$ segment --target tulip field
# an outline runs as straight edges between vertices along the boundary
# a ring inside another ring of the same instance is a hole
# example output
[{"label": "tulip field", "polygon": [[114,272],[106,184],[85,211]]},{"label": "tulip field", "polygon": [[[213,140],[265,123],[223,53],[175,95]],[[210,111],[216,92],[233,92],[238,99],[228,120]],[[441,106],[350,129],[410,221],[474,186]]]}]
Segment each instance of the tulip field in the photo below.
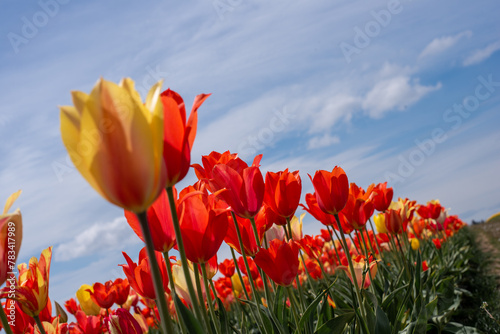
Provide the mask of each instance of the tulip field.
[{"label": "tulip field", "polygon": [[[0,271],[2,306],[0,312],[3,330],[7,333],[88,334],[111,333],[206,333],[211,334],[252,333],[307,334],[350,333],[406,334],[417,333],[483,333],[480,329],[462,323],[457,316],[470,292],[462,284],[469,273],[475,250],[467,225],[435,199],[423,204],[407,198],[393,198],[393,189],[386,183],[372,184],[363,189],[350,179],[341,166],[319,166],[313,176],[287,170],[262,173],[260,167],[262,154],[247,163],[231,152],[212,152],[201,158],[201,164],[191,164],[191,151],[196,135],[198,110],[210,95],[198,94],[188,117],[182,97],[171,89],[161,92],[161,82],[153,86],[143,103],[130,78],[118,84],[100,79],[90,93],[72,92],[73,105],[60,107],[62,140],[77,170],[103,198],[123,209],[127,222],[145,245],[138,255],[123,253],[123,277],[105,282],[89,282],[75,291],[75,296],[60,305],[49,300],[52,247],[45,249],[26,264],[16,264],[22,238],[22,211],[10,209],[22,192],[12,193],[0,218],[1,265]],[[302,229],[303,218],[318,224],[319,235],[304,235]],[[189,172],[196,176],[197,182],[182,189],[176,186]],[[216,257],[223,242],[230,246],[231,258]],[[303,193],[303,181],[314,188],[314,193]],[[100,138],[90,142],[88,134]]]}]

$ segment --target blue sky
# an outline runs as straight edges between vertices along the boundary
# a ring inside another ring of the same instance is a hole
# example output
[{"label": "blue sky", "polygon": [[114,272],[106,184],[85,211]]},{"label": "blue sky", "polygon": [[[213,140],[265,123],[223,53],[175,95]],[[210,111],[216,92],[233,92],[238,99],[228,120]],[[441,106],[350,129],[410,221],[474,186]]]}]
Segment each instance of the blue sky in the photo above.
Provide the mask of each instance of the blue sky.
[{"label": "blue sky", "polygon": [[[6,0],[0,2],[0,155],[0,201],[19,188],[24,192],[14,206],[22,209],[24,224],[24,239],[18,262],[25,262],[52,244],[54,248],[50,293],[52,299],[61,302],[71,297],[81,284],[113,279],[123,274],[117,265],[124,263],[123,249],[134,259],[142,245],[125,222],[121,211],[98,196],[73,167],[60,140],[58,106],[71,104],[70,90],[90,91],[99,77],[117,82],[124,77],[132,77],[142,95],[158,79],[183,96],[188,107],[198,93],[213,93],[200,110],[198,132],[192,157],[194,163],[213,150],[238,152],[249,162],[255,154],[263,153],[262,171],[301,170],[304,194],[313,190],[306,173],[341,165],[351,180],[362,186],[388,180],[397,195],[423,202],[436,198],[466,221],[485,219],[500,210],[500,132],[500,41],[499,2],[491,0],[469,1],[392,0],[388,1],[297,1],[226,0],[171,3],[163,1],[90,1],[52,0],[25,2]],[[306,215],[304,229],[306,233],[316,233],[321,227]],[[195,181],[192,171],[182,183],[183,187]]]}]

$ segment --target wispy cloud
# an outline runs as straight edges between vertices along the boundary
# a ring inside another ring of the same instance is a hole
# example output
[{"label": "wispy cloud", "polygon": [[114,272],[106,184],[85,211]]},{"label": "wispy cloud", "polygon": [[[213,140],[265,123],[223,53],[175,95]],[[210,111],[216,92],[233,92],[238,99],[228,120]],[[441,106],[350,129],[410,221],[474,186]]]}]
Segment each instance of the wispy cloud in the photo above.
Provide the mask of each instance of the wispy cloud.
[{"label": "wispy cloud", "polygon": [[433,39],[424,49],[420,54],[418,58],[422,58],[435,55],[442,53],[453,46],[461,39],[466,37],[469,38],[472,36],[472,32],[468,30],[451,36],[445,36]]},{"label": "wispy cloud", "polygon": [[469,66],[477,64],[487,59],[494,53],[499,50],[500,50],[500,41],[496,41],[486,46],[486,47],[482,49],[476,50],[463,61],[463,66]]},{"label": "wispy cloud", "polygon": [[332,145],[340,143],[340,139],[339,137],[335,135],[333,136],[327,133],[326,132],[323,136],[319,136],[311,138],[309,141],[308,145],[308,149],[315,149],[327,147]]},{"label": "wispy cloud", "polygon": [[67,261],[94,254],[114,250],[121,250],[128,246],[140,243],[140,239],[132,232],[124,217],[119,217],[111,222],[100,224],[94,224],[67,242],[63,243],[56,247],[54,257],[56,261]]}]

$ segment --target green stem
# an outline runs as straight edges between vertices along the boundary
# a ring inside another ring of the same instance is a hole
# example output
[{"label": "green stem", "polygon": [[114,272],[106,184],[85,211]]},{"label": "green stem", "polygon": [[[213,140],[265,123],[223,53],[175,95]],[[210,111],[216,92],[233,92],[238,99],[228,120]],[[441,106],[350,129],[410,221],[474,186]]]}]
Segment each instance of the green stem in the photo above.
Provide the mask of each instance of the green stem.
[{"label": "green stem", "polygon": [[349,266],[349,270],[350,270],[353,283],[354,283],[356,295],[361,312],[362,317],[361,321],[364,322],[366,318],[366,311],[362,302],[360,289],[358,285],[353,265],[350,253],[341,224],[338,214],[333,215],[335,216],[339,229],[340,234],[342,239],[344,250],[344,252],[347,258]]},{"label": "green stem", "polygon": [[174,332],[167,305],[163,286],[163,282],[156,257],[152,238],[149,227],[146,212],[136,214],[141,226],[142,234],[144,238],[147,253],[149,261],[154,288],[156,296],[157,306],[159,312],[162,328],[168,333],[172,333]]},{"label": "green stem", "polygon": [[[236,256],[232,247],[230,247],[231,252],[233,259],[234,265],[235,263],[235,268],[239,278],[241,286],[247,300],[249,301],[250,299],[244,283],[242,274],[237,262]],[[236,294],[235,296],[234,295],[235,299],[237,298]],[[233,289],[234,291],[234,286]]]},{"label": "green stem", "polygon": [[[167,251],[162,253],[164,254],[163,255],[167,270],[167,274],[169,282],[171,293],[171,295],[175,295],[176,293],[174,280],[170,261],[169,256],[169,252]],[[187,330],[185,326],[186,324],[183,322],[182,317],[178,317],[178,322],[180,325],[181,329],[184,334],[187,334]],[[176,314],[179,315],[180,313],[177,307],[177,303],[174,303],[175,308],[176,310]]]},{"label": "green stem", "polygon": [[[204,281],[205,288],[207,301],[209,307],[209,311],[212,319],[215,325],[216,333],[219,334],[221,333],[220,323],[217,320],[213,306],[213,303],[211,297],[210,291],[210,287],[208,281],[206,269],[205,264],[200,264],[202,272],[202,276]],[[217,294],[214,294],[215,298],[217,298]]]},{"label": "green stem", "polygon": [[382,256],[381,249],[381,247],[377,238],[376,235],[375,231],[371,218],[369,218],[370,226],[374,234],[374,239],[375,237],[376,244],[378,251],[379,255]]},{"label": "green stem", "polygon": [[181,260],[181,264],[185,278],[188,291],[195,314],[197,319],[201,322],[203,318],[200,308],[196,300],[196,295],[189,271],[189,267],[185,252],[181,231],[176,208],[175,200],[172,187],[167,187],[166,190],[168,196],[170,209],[176,238],[176,241]]},{"label": "green stem", "polygon": [[[272,301],[267,283],[267,277],[265,273],[259,268],[259,272],[263,281],[266,299],[269,306],[272,302]],[[250,219],[252,226],[253,231],[257,246],[258,246],[260,250],[261,244],[256,224],[254,217],[250,218]]]},{"label": "green stem", "polygon": [[46,334],[45,330],[40,319],[38,315],[36,315],[33,317],[39,329],[41,334]]},{"label": "green stem", "polygon": [[207,313],[203,296],[203,293],[200,280],[199,277],[199,271],[198,266],[202,266],[200,264],[194,263],[193,264],[193,269],[195,277],[196,286],[198,294],[199,302],[199,306],[204,305],[200,308],[202,308],[202,313],[203,319],[207,327],[208,333],[212,334],[212,329]]},{"label": "green stem", "polygon": [[[327,226],[327,229],[330,235],[335,252],[336,253],[339,265],[341,265],[341,261],[339,253],[335,243],[335,240],[333,238],[332,233],[329,226]],[[337,240],[339,240],[340,242],[340,238],[337,233],[335,229],[333,228],[332,228],[336,236]]]},{"label": "green stem", "polygon": [[[9,322],[6,315],[4,310],[2,306],[0,304],[0,316],[3,327],[7,334],[13,334],[12,330],[9,324]],[[15,302],[13,300],[9,300],[13,303]]]},{"label": "green stem", "polygon": [[262,311],[260,307],[261,306],[261,302],[258,296],[257,291],[255,287],[253,278],[251,277],[251,273],[249,265],[247,260],[241,235],[237,219],[233,211],[230,212],[232,216],[237,234],[241,252],[249,280],[250,285],[252,292],[252,296],[257,307],[257,313],[259,317],[260,323],[266,334],[267,334],[267,330],[263,320]]},{"label": "green stem", "polygon": [[285,290],[286,290],[291,306],[294,317],[295,322],[296,326],[296,331],[297,333],[301,332],[299,328],[299,317],[297,308],[296,301],[293,296],[293,291],[291,291],[291,286],[287,286]]}]

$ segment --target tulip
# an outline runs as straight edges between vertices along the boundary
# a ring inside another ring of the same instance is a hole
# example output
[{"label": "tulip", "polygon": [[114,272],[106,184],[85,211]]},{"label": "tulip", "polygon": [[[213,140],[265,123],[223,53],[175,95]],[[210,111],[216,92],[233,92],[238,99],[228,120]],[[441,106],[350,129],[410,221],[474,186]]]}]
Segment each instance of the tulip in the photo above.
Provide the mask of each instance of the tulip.
[{"label": "tulip", "polygon": [[373,194],[371,197],[372,203],[373,201],[374,206],[377,211],[382,212],[388,209],[388,208],[391,203],[393,196],[393,189],[391,188],[387,188],[387,182],[383,182],[385,183],[379,183],[373,190]]},{"label": "tulip", "polygon": [[0,216],[0,286],[4,284],[8,277],[8,273],[14,271],[16,261],[21,247],[23,230],[22,229],[22,218],[20,210],[16,209],[14,213],[8,213],[12,205],[21,193],[21,190],[20,190],[10,195],[6,202],[3,213]]},{"label": "tulip", "polygon": [[336,214],[342,210],[346,205],[349,193],[349,186],[348,179],[343,169],[337,166],[335,166],[331,173],[330,172],[323,170],[316,171],[314,178],[309,175],[315,189],[316,198],[319,206],[325,213]]},{"label": "tulip", "polygon": [[[357,285],[365,289],[369,287],[371,283],[371,279],[373,279],[377,273],[377,269],[379,260],[366,260],[366,257],[362,255],[358,255],[352,259],[353,266],[354,268],[355,278],[357,282]],[[354,285],[354,281],[350,271],[347,266],[347,261],[343,261],[344,266],[339,266],[338,268],[345,271],[350,280]],[[364,273],[365,269],[366,265],[371,278],[367,278]]]},{"label": "tulip", "polygon": [[342,211],[342,213],[347,220],[352,229],[361,230],[365,228],[366,223],[373,213],[374,209],[373,204],[369,200],[367,201],[361,198],[357,198],[350,194],[346,205]]},{"label": "tulip", "polygon": [[[42,322],[42,325],[46,334],[64,334],[68,333],[68,324],[66,323],[59,323],[59,317],[56,317],[52,322],[48,322],[46,321]],[[38,327],[39,326],[35,327],[34,334],[40,334],[42,333]]]},{"label": "tulip", "polygon": [[253,218],[260,210],[263,202],[265,187],[264,181],[259,167],[255,166],[246,167],[246,164],[238,163],[228,164],[218,164],[213,168],[212,173],[214,178],[211,184],[212,189],[218,189],[216,190],[227,189],[219,193],[219,197],[223,199],[231,208],[234,213],[243,218]]},{"label": "tulip", "polygon": [[109,316],[106,320],[106,325],[110,334],[143,334],[144,332],[140,325],[134,317],[127,310],[122,308],[118,308],[115,312],[115,314]]},{"label": "tulip", "polygon": [[72,299],[67,300],[64,305],[66,309],[70,314],[75,315],[78,310],[81,310],[81,308],[76,302],[74,298],[70,298]]},{"label": "tulip", "polygon": [[77,322],[78,329],[81,330],[81,333],[88,334],[102,334],[103,330],[101,323],[101,318],[93,315],[89,315],[82,311],[77,311],[75,315]]},{"label": "tulip", "polygon": [[184,102],[181,95],[169,89],[160,94],[161,101],[163,105],[164,124],[163,139],[163,157],[165,162],[167,174],[167,182],[166,186],[170,187],[174,185],[185,177],[190,167],[191,152],[196,134],[198,117],[197,110],[211,94],[201,94],[196,96],[189,118],[186,124],[186,112]]},{"label": "tulip", "polygon": [[401,213],[401,209],[396,210],[394,209],[390,209],[385,212],[385,222],[386,230],[390,233],[395,234],[399,234],[403,232],[403,219]]},{"label": "tulip", "polygon": [[167,182],[167,172],[163,157],[164,118],[163,113],[163,106],[160,100],[160,82],[153,86],[143,104],[132,80],[127,78],[118,85],[102,79],[98,81],[89,96],[82,92],[72,92],[74,106],[66,106],[60,107],[61,128],[62,140],[76,168],[95,190],[108,201],[124,209],[137,213],[143,212],[157,199]]},{"label": "tulip", "polygon": [[416,238],[412,238],[410,244],[412,249],[414,250],[418,250],[420,246],[420,243],[418,239]]},{"label": "tulip", "polygon": [[[326,226],[336,226],[337,224],[335,217],[332,215],[324,212],[319,206],[316,198],[316,194],[307,193],[305,197],[306,202],[307,206],[301,204],[301,206],[317,220]],[[338,226],[336,228],[338,231]]]},{"label": "tulip", "polygon": [[108,309],[115,303],[116,297],[116,290],[111,280],[103,284],[98,282],[93,284],[93,289],[88,291],[93,301],[102,308]]},{"label": "tulip", "polygon": [[130,285],[127,279],[125,279],[117,278],[113,283],[116,293],[116,298],[115,303],[120,306],[124,305],[127,301],[129,296],[130,289]]},{"label": "tulip", "polygon": [[[152,237],[155,250],[163,253],[168,251],[175,246],[176,242],[170,207],[168,197],[166,191],[163,189],[160,195],[155,202],[151,205],[147,211],[147,216],[148,224]],[[143,242],[145,241],[140,223],[135,213],[125,210],[125,216],[130,226]]]},{"label": "tulip", "polygon": [[92,300],[90,291],[93,291],[93,287],[89,286],[91,285],[84,284],[77,290],[76,295],[77,298],[80,304],[80,306],[83,312],[87,315],[91,315],[95,316],[99,314],[100,312],[101,307],[95,303],[93,299]]},{"label": "tulip", "polygon": [[28,265],[23,263],[18,266],[19,272],[19,278],[18,283],[15,289],[15,298],[13,298],[19,302],[23,312],[32,317],[38,316],[43,309],[47,306],[48,300],[49,277],[52,252],[52,246],[42,251],[39,261],[35,256],[31,258]]},{"label": "tulip", "polygon": [[[250,219],[236,218],[241,237],[244,251],[246,256],[254,256],[258,251],[258,245],[256,240],[254,234]],[[231,247],[239,253],[242,254],[239,242],[236,228],[232,216],[229,217],[230,222],[228,225],[227,232],[224,241]],[[262,225],[263,221],[260,220],[256,220],[258,236],[259,236],[259,242],[261,242],[263,238],[265,231],[265,225]]]},{"label": "tulip", "polygon": [[186,257],[192,262],[199,263],[204,263],[216,255],[226,235],[228,227],[228,209],[215,208],[213,205],[215,202],[215,195],[208,195],[202,192],[196,190],[192,187],[188,187],[181,192],[177,209],[182,236],[185,248]]},{"label": "tulip", "polygon": [[[127,265],[121,265],[124,272],[132,288],[140,295],[146,298],[155,299],[156,295],[153,284],[151,273],[150,264],[146,255],[146,249],[142,248],[139,254],[139,259],[136,265],[125,252],[122,252],[127,262]],[[165,291],[170,292],[168,288],[168,279],[166,265],[160,252],[154,252],[159,265],[162,278],[162,283]]]},{"label": "tulip", "polygon": [[382,213],[380,213],[374,216],[374,222],[378,232],[381,233],[387,233],[387,230],[385,224],[385,215]]},{"label": "tulip", "polygon": [[298,273],[299,265],[299,247],[295,241],[284,242],[277,240],[272,240],[268,249],[261,249],[254,259],[255,263],[277,284],[283,286],[290,286]]},{"label": "tulip", "polygon": [[[172,266],[172,271],[175,288],[176,293],[189,304],[192,305],[190,294],[188,290],[187,282],[184,274],[182,266],[178,263]],[[188,265],[188,272],[192,281],[195,282],[195,273],[193,269]],[[201,291],[205,299],[205,291],[204,286],[205,285],[201,284]],[[198,290],[196,284],[194,285],[195,295],[192,297],[198,296]],[[194,302],[198,302],[195,299]]]},{"label": "tulip", "polygon": [[229,259],[225,259],[222,263],[219,264],[219,269],[222,274],[226,277],[231,277],[234,275],[235,271],[235,266],[234,261]]},{"label": "tulip", "polygon": [[293,216],[299,204],[301,192],[302,189],[300,176],[298,171],[290,172],[287,169],[284,171],[276,173],[268,172],[266,176],[264,200],[266,204],[270,206],[275,213],[282,217],[289,218]]}]

